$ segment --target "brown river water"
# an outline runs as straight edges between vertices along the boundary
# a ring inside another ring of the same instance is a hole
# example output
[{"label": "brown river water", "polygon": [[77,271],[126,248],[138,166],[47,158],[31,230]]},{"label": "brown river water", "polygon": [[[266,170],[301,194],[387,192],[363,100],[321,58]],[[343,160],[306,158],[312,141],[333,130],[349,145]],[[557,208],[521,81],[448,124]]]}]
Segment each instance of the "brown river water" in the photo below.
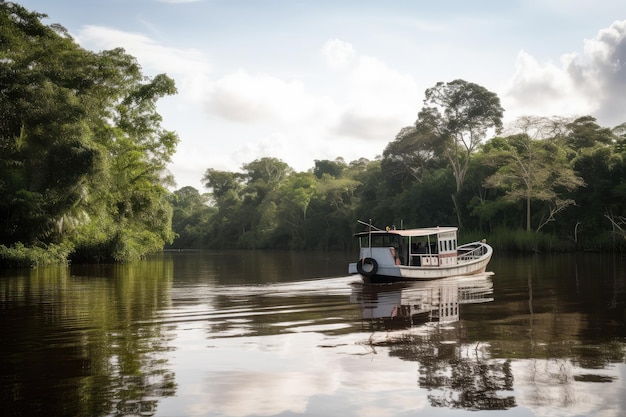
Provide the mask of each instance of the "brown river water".
[{"label": "brown river water", "polygon": [[428,282],[385,285],[363,284],[358,277],[346,275],[350,254],[248,251],[202,251],[194,252],[166,252],[129,265],[95,265],[0,271],[0,416],[337,416],[348,417],[500,415],[519,416],[626,416],[626,259],[614,255],[587,254],[516,257],[495,254],[487,274]]}]

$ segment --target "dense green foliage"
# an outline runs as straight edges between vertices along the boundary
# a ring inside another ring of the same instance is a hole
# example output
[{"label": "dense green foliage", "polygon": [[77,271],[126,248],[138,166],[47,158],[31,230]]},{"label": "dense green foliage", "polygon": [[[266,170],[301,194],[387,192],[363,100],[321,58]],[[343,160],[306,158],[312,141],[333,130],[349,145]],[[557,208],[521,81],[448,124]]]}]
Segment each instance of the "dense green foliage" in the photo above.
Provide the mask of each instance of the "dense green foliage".
[{"label": "dense green foliage", "polygon": [[[356,219],[371,220],[378,226],[415,227],[462,224],[461,237],[467,239],[487,238],[496,248],[518,251],[623,250],[626,245],[626,138],[624,126],[611,129],[601,127],[589,116],[574,119],[526,117],[518,120],[510,134],[495,136],[479,144],[471,145],[443,137],[422,119],[426,113],[421,111],[414,125],[402,129],[377,160],[360,160],[347,163],[342,159],[315,161],[315,166],[307,172],[295,172],[282,161],[272,158],[262,158],[245,165],[240,173],[207,169],[204,180],[209,193],[202,195],[190,186],[177,192],[179,199],[174,202],[176,229],[181,237],[174,243],[174,247],[184,247],[188,244],[217,248],[275,248],[346,249],[355,244],[350,235],[359,228]],[[459,183],[458,173],[464,177]]]},{"label": "dense green foliage", "polygon": [[35,264],[48,263],[37,253],[55,247],[56,258],[70,257],[75,260],[102,261],[108,260],[123,261],[135,259],[150,251],[158,250],[172,240],[171,220],[172,212],[166,187],[165,167],[174,152],[178,139],[174,133],[162,129],[155,104],[159,98],[176,92],[173,80],[162,74],[150,79],[143,75],[135,59],[120,48],[96,53],[80,48],[62,26],[42,24],[45,15],[28,11],[15,3],[0,1],[0,158],[0,253],[0,260],[14,264]]}]

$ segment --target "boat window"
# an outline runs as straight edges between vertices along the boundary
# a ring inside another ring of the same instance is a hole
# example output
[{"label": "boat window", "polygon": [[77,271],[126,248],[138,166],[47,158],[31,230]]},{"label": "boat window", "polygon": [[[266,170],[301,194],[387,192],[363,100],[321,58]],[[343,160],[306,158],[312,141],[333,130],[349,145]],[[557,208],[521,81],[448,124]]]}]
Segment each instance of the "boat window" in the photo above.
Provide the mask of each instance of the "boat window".
[{"label": "boat window", "polygon": [[430,245],[430,253],[436,254],[438,251],[438,247],[436,242],[431,242]]},{"label": "boat window", "polygon": [[457,245],[456,247],[457,242],[456,239],[446,239],[438,242],[438,245],[440,252],[450,252],[456,250]]},{"label": "boat window", "polygon": [[[400,236],[388,234],[384,234],[374,235],[374,233],[371,237],[371,247],[398,247],[402,245],[401,242],[402,238]],[[369,246],[369,236],[361,236],[361,246],[365,247]]]}]

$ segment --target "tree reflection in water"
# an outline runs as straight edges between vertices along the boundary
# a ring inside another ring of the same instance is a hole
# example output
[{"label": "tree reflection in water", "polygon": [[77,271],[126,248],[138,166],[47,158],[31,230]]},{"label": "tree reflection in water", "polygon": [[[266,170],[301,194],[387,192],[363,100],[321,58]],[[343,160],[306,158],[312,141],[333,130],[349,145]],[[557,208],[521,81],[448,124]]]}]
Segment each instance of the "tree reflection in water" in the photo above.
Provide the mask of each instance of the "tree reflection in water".
[{"label": "tree reflection in water", "polygon": [[429,391],[428,398],[432,406],[471,410],[505,410],[516,406],[515,396],[505,394],[513,391],[513,374],[510,360],[491,360],[487,344],[469,344],[467,332],[460,317],[460,305],[492,302],[493,284],[489,273],[470,277],[459,277],[433,281],[382,285],[360,284],[355,286],[350,301],[360,304],[362,317],[366,326],[373,332],[367,343],[374,349],[378,346],[388,346],[391,356],[419,363],[418,385]]},{"label": "tree reflection in water", "polygon": [[54,267],[25,270],[20,275],[3,279],[0,294],[2,305],[2,337],[0,361],[0,400],[3,415],[33,415],[122,416],[133,415],[150,416],[157,413],[158,399],[176,394],[175,375],[168,362],[169,343],[172,339],[158,320],[146,320],[169,305],[173,272],[171,263],[146,261],[139,263],[121,265],[81,266],[72,268]]}]

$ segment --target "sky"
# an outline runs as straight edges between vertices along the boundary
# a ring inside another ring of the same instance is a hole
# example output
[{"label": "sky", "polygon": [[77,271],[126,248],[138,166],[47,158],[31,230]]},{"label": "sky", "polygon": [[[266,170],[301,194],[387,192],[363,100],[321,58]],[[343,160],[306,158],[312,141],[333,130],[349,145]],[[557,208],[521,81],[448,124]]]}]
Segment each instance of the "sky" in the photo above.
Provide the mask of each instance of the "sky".
[{"label": "sky", "polygon": [[242,165],[263,157],[279,158],[298,172],[313,169],[316,160],[343,158],[346,162],[379,156],[402,128],[414,124],[428,87],[458,79],[478,84],[497,94],[505,111],[505,124],[521,116],[594,116],[602,127],[613,127],[626,121],[626,6],[623,0],[446,0],[432,1],[410,0],[59,0],[17,0],[25,8],[49,15],[44,24],[62,24],[83,48],[98,51],[120,47],[136,57],[147,77],[165,73],[175,80],[179,94],[158,101],[163,127],[176,132],[181,140],[168,170],[174,175],[177,189],[188,185],[206,193],[201,179],[207,169],[239,171]]}]

